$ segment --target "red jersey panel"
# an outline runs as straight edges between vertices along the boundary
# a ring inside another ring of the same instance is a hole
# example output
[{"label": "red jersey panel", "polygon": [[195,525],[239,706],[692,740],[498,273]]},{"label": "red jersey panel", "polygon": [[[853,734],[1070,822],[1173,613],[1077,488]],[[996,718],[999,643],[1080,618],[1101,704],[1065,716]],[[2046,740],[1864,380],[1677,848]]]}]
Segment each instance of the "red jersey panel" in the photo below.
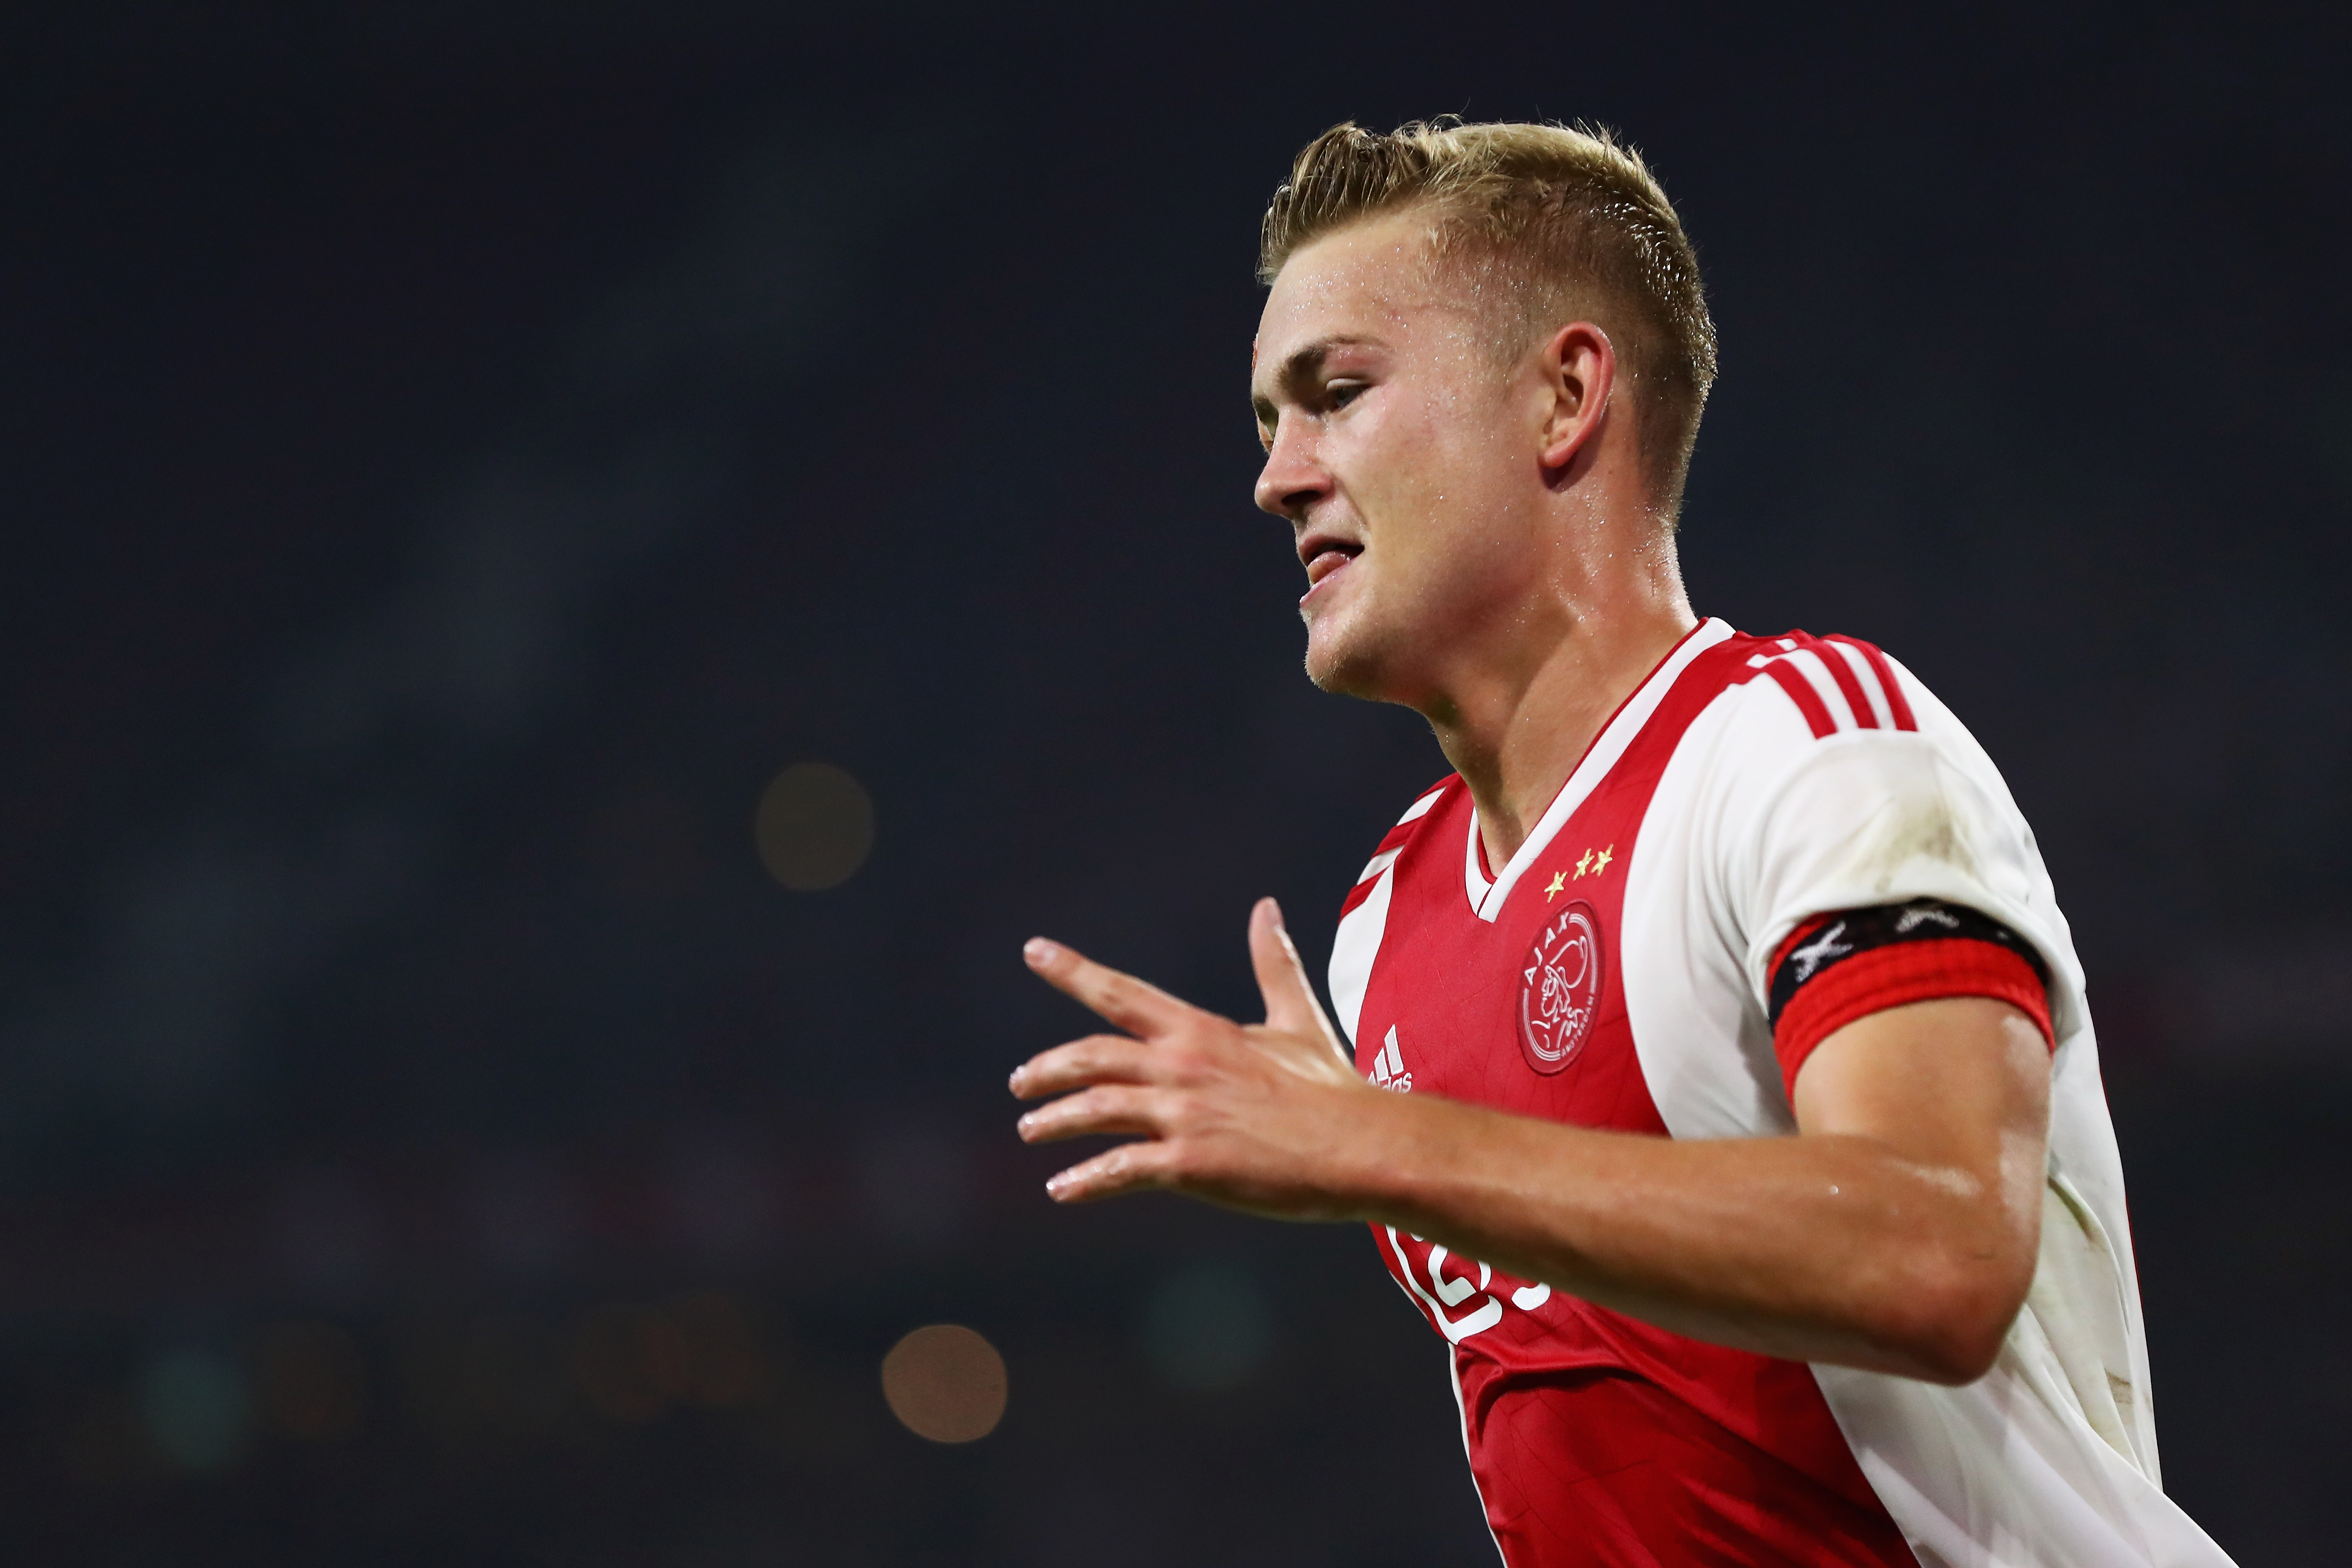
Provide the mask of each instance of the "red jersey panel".
[{"label": "red jersey panel", "polygon": [[[1704,1343],[1501,1273],[1385,1226],[1375,1233],[1384,1262],[1453,1349],[1470,1460],[1496,1541],[1511,1568],[1654,1563],[1914,1564],[1915,1559],[1855,1461],[1809,1366]],[[1759,639],[1731,637],[1692,659],[1616,762],[1521,875],[1495,919],[1481,918],[1469,891],[1483,877],[1469,793],[1457,777],[1444,781],[1381,849],[1393,858],[1383,936],[1356,1023],[1358,1068],[1378,1082],[1577,1125],[1666,1137],[1634,1048],[1619,965],[1625,875],[1659,774],[1692,719],[1727,686],[1754,677]]]},{"label": "red jersey panel", "polygon": [[2078,956],[2032,831],[1994,763],[1951,710],[1899,663],[1850,637],[1747,637],[1712,619],[1694,630],[1609,720],[1507,867],[1488,868],[1478,850],[1474,807],[1458,778],[1425,793],[1381,844],[1344,908],[1328,971],[1334,1014],[1374,1082],[1637,1136],[1768,1138],[1794,1133],[1793,1086],[1813,1046],[1853,1016],[1935,995],[1990,995],[2023,1009],[2049,1038],[2051,1111],[2040,1248],[2033,1285],[1989,1372],[1958,1387],[1729,1352],[1661,1331],[1381,1229],[1382,1258],[1449,1347],[1471,1463],[1497,1542],[1512,1568],[1593,1563],[1901,1563],[1917,1560],[1998,1568],[2229,1568],[2229,1559],[2163,1491],[2124,1186]]}]

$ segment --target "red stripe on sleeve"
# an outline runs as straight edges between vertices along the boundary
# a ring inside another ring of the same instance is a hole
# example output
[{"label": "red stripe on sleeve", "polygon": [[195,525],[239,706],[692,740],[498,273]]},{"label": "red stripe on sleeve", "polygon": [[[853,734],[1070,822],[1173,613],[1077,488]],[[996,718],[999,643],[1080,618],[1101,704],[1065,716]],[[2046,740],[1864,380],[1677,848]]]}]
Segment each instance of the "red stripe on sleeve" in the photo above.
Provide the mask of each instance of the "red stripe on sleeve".
[{"label": "red stripe on sleeve", "polygon": [[1916,721],[1889,661],[1881,650],[1874,645],[1849,637],[1832,636],[1829,640],[1840,642],[1853,647],[1862,654],[1876,676],[1885,697],[1896,730],[1909,731],[1917,731]]},{"label": "red stripe on sleeve", "polygon": [[1822,738],[1836,732],[1836,725],[1818,693],[1801,673],[1780,659],[1776,658],[1763,667],[1763,672],[1773,678],[1790,696],[1810,726],[1815,738]]},{"label": "red stripe on sleeve", "polygon": [[[1983,996],[2014,1005],[2033,1021],[2054,1051],[2054,1038],[2046,989],[2025,958],[2009,948],[1971,936],[1896,943],[1863,952],[1834,963],[1798,989],[1781,1015],[1774,1032],[1774,1047],[1790,1098],[1800,1068],[1821,1042],[1849,1024],[1872,1014],[1915,1002],[1960,996]],[[1775,964],[1797,941],[1794,932]]]},{"label": "red stripe on sleeve", "polygon": [[1849,662],[1824,640],[1799,632],[1790,634],[1802,648],[1811,652],[1823,663],[1854,715],[1858,727],[1867,729],[1880,728],[1875,711]]}]

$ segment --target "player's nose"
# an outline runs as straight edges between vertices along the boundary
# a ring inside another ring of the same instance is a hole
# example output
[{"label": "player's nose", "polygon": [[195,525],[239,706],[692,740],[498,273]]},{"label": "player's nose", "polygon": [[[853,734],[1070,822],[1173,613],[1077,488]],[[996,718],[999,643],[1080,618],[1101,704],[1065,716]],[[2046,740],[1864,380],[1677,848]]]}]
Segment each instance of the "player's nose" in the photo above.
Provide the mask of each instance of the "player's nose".
[{"label": "player's nose", "polygon": [[1331,481],[1310,439],[1297,422],[1286,417],[1278,422],[1254,492],[1256,506],[1270,514],[1294,520],[1302,518],[1307,509],[1331,489]]}]

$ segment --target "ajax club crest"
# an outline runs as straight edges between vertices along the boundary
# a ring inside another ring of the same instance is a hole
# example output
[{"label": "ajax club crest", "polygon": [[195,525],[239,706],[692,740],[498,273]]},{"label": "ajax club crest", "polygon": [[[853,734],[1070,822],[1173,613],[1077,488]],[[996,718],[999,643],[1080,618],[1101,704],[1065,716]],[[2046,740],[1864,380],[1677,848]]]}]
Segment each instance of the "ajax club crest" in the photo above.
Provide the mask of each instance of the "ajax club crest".
[{"label": "ajax club crest", "polygon": [[1549,914],[1523,966],[1518,1007],[1520,1042],[1528,1065],[1541,1075],[1560,1072],[1575,1058],[1592,1029],[1601,994],[1602,950],[1597,918],[1590,904],[1577,900]]}]

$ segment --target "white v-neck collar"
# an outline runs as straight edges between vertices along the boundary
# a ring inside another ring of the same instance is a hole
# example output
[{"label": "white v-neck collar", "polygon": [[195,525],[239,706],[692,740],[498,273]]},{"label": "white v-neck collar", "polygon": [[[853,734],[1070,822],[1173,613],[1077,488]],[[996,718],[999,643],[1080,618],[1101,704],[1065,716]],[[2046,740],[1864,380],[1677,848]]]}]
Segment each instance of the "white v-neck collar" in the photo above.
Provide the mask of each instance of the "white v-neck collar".
[{"label": "white v-neck collar", "polygon": [[1638,735],[1685,668],[1700,654],[1734,634],[1728,623],[1710,616],[1691,631],[1624,702],[1587,751],[1537,825],[1498,876],[1490,882],[1483,873],[1478,817],[1475,804],[1469,813],[1465,867],[1465,892],[1472,910],[1487,922],[1496,921],[1520,877],[1531,866]]}]

